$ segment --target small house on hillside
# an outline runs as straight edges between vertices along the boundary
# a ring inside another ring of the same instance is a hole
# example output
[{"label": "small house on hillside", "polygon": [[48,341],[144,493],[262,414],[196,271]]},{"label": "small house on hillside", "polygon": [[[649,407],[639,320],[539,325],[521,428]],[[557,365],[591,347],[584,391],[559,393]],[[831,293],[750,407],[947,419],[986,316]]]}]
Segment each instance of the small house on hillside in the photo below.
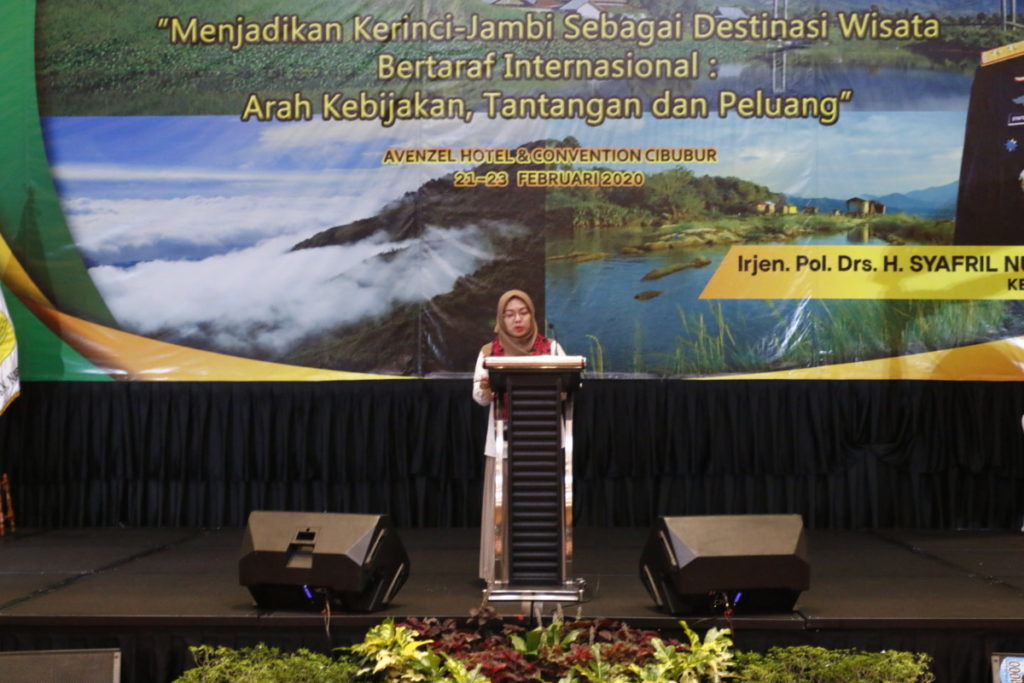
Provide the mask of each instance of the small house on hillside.
[{"label": "small house on hillside", "polygon": [[602,12],[591,0],[570,0],[559,8],[564,11],[577,13],[586,18],[594,19],[600,16]]},{"label": "small house on hillside", "polygon": [[856,197],[848,199],[846,203],[848,215],[864,216],[884,214],[886,208],[884,204],[868,199]]},{"label": "small house on hillside", "polygon": [[776,204],[771,201],[763,201],[757,203],[755,209],[757,213],[762,214],[768,215],[772,215],[776,213]]},{"label": "small house on hillside", "polygon": [[717,19],[746,19],[748,16],[743,9],[736,7],[718,7],[713,11],[713,16]]}]

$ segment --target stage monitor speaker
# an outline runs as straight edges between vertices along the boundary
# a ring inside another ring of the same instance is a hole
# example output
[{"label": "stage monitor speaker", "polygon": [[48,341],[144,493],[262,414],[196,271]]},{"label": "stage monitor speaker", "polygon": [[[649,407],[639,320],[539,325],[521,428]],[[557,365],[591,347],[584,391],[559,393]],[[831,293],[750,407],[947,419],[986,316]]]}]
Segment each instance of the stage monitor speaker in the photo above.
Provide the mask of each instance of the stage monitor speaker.
[{"label": "stage monitor speaker", "polygon": [[244,536],[239,563],[239,582],[248,588],[259,607],[267,609],[320,610],[327,606],[350,611],[368,612],[378,610],[390,602],[409,576],[410,560],[388,516],[381,515],[264,511],[251,511]]},{"label": "stage monitor speaker", "polygon": [[810,574],[802,518],[798,515],[713,516],[660,517],[651,532],[641,556],[640,573],[643,583],[658,606],[669,613],[702,615],[730,613],[778,613],[791,611],[800,593],[810,586]]}]

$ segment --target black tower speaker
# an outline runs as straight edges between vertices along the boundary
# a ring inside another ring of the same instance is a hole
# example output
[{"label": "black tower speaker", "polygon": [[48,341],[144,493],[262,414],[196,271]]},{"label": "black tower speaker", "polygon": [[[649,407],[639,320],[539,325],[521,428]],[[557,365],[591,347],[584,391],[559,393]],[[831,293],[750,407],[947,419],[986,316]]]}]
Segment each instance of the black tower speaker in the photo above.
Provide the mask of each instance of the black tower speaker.
[{"label": "black tower speaker", "polygon": [[239,563],[239,582],[249,589],[258,607],[269,609],[321,610],[326,605],[352,611],[372,612],[389,603],[408,577],[410,566],[409,559],[389,518],[382,515],[263,511],[251,511],[244,536]]},{"label": "black tower speaker", "polygon": [[671,614],[721,614],[730,608],[734,614],[753,613],[775,613],[791,611],[800,593],[809,587],[810,575],[802,518],[798,515],[741,515],[725,516],[660,517],[651,532],[640,560],[640,578],[658,606]]}]

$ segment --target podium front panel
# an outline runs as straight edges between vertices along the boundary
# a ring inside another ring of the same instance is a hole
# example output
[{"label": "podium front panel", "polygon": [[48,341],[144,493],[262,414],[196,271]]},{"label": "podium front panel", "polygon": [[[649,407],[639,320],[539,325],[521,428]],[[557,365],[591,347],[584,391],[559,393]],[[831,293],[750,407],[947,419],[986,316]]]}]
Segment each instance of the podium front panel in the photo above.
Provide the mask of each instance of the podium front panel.
[{"label": "podium front panel", "polygon": [[508,581],[510,585],[554,585],[563,583],[564,527],[564,465],[559,404],[560,400],[560,383],[552,377],[512,376],[509,380],[508,474],[506,494],[508,521]]},{"label": "podium front panel", "polygon": [[579,602],[585,594],[585,582],[570,577],[572,561],[572,448],[571,433],[573,393],[580,387],[581,373],[586,363],[582,356],[526,356],[522,357],[491,357],[484,360],[495,396],[496,449],[500,463],[495,472],[495,573],[487,588],[487,599],[505,601],[542,600]]}]

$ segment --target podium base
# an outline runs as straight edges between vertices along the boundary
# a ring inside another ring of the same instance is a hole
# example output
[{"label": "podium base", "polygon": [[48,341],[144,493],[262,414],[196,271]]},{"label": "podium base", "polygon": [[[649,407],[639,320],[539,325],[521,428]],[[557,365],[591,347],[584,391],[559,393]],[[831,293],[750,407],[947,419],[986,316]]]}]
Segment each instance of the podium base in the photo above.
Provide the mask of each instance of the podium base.
[{"label": "podium base", "polygon": [[503,582],[491,582],[484,590],[484,601],[491,602],[582,602],[590,599],[590,592],[584,579],[578,578],[559,585],[546,585],[542,586],[520,585],[511,586]]}]

